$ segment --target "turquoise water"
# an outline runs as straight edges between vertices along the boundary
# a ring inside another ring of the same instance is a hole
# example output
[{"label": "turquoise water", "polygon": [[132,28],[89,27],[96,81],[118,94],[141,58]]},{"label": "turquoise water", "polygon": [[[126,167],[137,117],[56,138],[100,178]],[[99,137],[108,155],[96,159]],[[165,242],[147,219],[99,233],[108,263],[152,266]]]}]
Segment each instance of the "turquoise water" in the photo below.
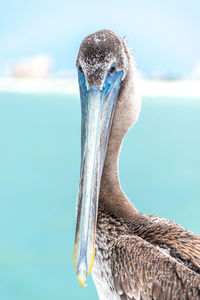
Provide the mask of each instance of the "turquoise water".
[{"label": "turquoise water", "polygon": [[[72,258],[75,224],[75,214],[74,210],[76,199],[78,183],[80,155],[80,110],[78,97],[72,96],[58,95],[4,94],[0,93],[0,294],[2,300],[44,300],[97,299],[95,288],[90,276],[87,288],[82,289],[78,284],[73,267]],[[128,134],[124,142],[120,159],[120,176],[122,185],[125,192],[139,210],[145,213],[160,215],[172,219],[200,235],[200,221],[199,217],[200,201],[200,135],[200,99],[144,98],[140,119],[134,128]]]}]

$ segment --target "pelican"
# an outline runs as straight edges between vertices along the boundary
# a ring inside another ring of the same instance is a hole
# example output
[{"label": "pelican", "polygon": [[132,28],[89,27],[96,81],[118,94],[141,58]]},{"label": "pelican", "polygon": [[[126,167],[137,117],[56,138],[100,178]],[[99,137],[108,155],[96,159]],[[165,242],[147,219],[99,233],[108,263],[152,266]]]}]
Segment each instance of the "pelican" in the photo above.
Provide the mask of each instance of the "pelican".
[{"label": "pelican", "polygon": [[139,212],[127,198],[120,187],[118,172],[118,161],[121,144],[126,133],[138,118],[140,110],[140,99],[137,94],[135,80],[135,65],[130,53],[123,39],[110,30],[100,30],[86,37],[81,43],[76,63],[78,72],[82,114],[81,135],[81,158],[80,179],[77,210],[77,221],[74,248],[73,261],[78,280],[81,286],[85,285],[87,277],[91,271],[100,300],[146,300],[152,299],[173,300],[200,299],[200,237],[173,222],[163,218],[151,215],[145,215]]}]

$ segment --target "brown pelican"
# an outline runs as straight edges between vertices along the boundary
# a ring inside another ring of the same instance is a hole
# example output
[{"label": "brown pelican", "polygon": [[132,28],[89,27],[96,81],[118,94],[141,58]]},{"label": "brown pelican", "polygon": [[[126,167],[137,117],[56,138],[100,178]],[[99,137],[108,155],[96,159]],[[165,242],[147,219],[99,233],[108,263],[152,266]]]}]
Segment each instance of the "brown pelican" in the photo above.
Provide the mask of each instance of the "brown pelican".
[{"label": "brown pelican", "polygon": [[77,59],[77,64],[82,111],[81,148],[81,165],[77,215],[77,222],[74,251],[74,266],[80,285],[84,286],[88,275],[91,270],[100,300],[132,299],[137,300],[156,299],[169,300],[200,299],[200,237],[169,220],[159,217],[140,213],[131,203],[124,194],[120,186],[118,174],[118,159],[121,145],[124,135],[137,120],[140,108],[140,101],[136,94],[135,83],[135,67],[128,49],[123,40],[113,32],[109,30],[101,30],[86,37],[81,44]]}]

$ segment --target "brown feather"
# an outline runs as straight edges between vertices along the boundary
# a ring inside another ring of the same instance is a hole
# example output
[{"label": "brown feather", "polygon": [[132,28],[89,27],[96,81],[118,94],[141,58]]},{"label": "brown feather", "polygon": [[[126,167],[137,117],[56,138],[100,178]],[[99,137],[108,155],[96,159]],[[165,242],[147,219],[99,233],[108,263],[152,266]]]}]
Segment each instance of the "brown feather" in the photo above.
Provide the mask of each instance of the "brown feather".
[{"label": "brown feather", "polygon": [[[200,275],[181,262],[170,255],[160,248],[159,239],[154,236],[153,243],[149,237],[147,229],[141,230],[142,237],[139,236],[140,230],[136,230],[137,234],[135,234],[134,229],[135,224],[127,223],[121,219],[115,220],[114,216],[111,217],[113,225],[113,230],[107,226],[102,226],[102,221],[105,225],[109,223],[109,215],[99,212],[97,231],[97,247],[105,251],[102,241],[99,237],[103,236],[108,248],[111,247],[111,254],[110,256],[115,289],[121,299],[141,299],[145,300],[152,299],[172,300],[179,299],[200,299]],[[175,253],[179,253],[180,257],[184,255],[186,249],[190,255],[190,251],[187,248],[186,237],[190,235],[190,239],[198,240],[198,236],[194,235],[180,226],[161,218],[159,221],[159,235],[161,235],[163,228],[162,242],[162,246],[166,243],[167,247],[173,246]],[[144,216],[139,214],[135,216],[135,222],[145,224],[144,219],[146,219],[147,227],[151,233],[150,226],[152,223],[153,216]],[[177,225],[177,232],[181,232],[182,239],[179,240],[175,247],[172,242],[176,227]],[[117,232],[116,239],[108,244],[107,236],[114,236],[113,231]],[[156,236],[156,231],[153,225],[154,233]],[[165,230],[168,225],[170,230]],[[183,255],[181,251],[182,247],[183,243]],[[146,231],[146,237],[144,234]]]}]

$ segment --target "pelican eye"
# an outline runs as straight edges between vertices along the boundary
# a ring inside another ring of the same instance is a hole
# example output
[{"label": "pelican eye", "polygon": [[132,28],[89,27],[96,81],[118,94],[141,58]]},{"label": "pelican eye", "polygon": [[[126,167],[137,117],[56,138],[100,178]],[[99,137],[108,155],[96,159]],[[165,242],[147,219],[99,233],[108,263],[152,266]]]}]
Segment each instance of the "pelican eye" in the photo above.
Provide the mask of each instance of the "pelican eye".
[{"label": "pelican eye", "polygon": [[79,70],[82,74],[83,72],[83,70],[80,64],[79,66]]},{"label": "pelican eye", "polygon": [[116,67],[115,66],[111,66],[110,71],[110,73],[114,73],[116,71]]}]

